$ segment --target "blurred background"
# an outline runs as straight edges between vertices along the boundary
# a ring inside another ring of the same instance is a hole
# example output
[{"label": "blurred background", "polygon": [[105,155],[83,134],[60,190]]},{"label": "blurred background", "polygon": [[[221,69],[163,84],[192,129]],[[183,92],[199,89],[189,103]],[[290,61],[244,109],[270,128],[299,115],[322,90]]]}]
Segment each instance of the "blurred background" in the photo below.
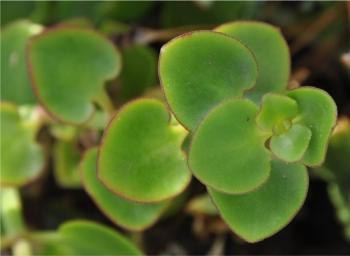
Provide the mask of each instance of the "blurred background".
[{"label": "blurred background", "polygon": [[[225,22],[244,19],[265,21],[279,27],[289,43],[292,59],[292,72],[289,88],[307,85],[323,88],[334,98],[338,107],[339,116],[350,116],[350,2],[314,2],[310,1],[290,2],[286,1],[230,2],[198,1],[175,2],[171,1],[119,2],[90,1],[83,2],[57,1],[25,2],[1,1],[1,25],[2,29],[12,22],[21,19],[26,19],[48,27],[61,24],[93,27],[111,38],[122,51],[127,60],[124,64],[124,71],[118,81],[112,81],[108,88],[110,95],[114,96],[116,105],[120,105],[129,100],[146,93],[156,93],[159,86],[156,67],[160,47],[170,39],[188,31],[200,29],[210,29]],[[187,202],[205,191],[205,187],[194,179],[186,192],[186,196],[176,214],[164,218],[143,234],[143,245],[148,254],[340,254],[350,254],[350,246],[327,191],[328,183],[313,174],[310,181],[309,193],[303,208],[288,226],[272,237],[256,244],[246,244],[231,233],[215,214],[211,215],[188,211]],[[47,171],[44,177],[24,188],[22,192],[25,219],[30,228],[37,230],[54,229],[65,220],[76,218],[91,219],[114,226],[97,208],[82,189],[63,188],[56,181],[53,172]],[[138,44],[147,45],[151,49],[153,58],[144,65],[137,62],[126,49]],[[135,85],[127,89],[121,86],[122,83]],[[48,169],[53,168],[50,162]]]}]

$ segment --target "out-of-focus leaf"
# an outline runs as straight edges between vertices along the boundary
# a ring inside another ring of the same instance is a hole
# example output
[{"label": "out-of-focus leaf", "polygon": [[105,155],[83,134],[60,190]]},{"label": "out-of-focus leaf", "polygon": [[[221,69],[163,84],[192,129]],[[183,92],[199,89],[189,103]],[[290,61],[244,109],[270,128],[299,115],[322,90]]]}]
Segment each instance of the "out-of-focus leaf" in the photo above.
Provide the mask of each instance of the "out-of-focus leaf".
[{"label": "out-of-focus leaf", "polygon": [[27,60],[33,84],[37,96],[45,109],[58,119],[62,121],[76,124],[80,124],[87,121],[93,113],[94,109],[91,101],[98,101],[98,97],[104,93],[103,88],[104,82],[117,76],[121,67],[121,59],[119,53],[111,42],[93,30],[78,28],[57,27],[57,28],[50,29],[35,37],[31,42],[28,49]]},{"label": "out-of-focus leaf", "polygon": [[1,100],[9,101],[18,104],[32,104],[36,102],[30,83],[25,61],[25,49],[30,37],[37,34],[42,31],[43,27],[25,20],[12,23],[3,28],[1,32]]},{"label": "out-of-focus leaf", "polygon": [[1,135],[0,140],[1,148],[0,146],[1,159],[0,163],[1,169],[1,179],[0,181],[1,185],[21,186],[37,178],[43,170],[45,162],[44,153],[43,149],[35,140],[36,133],[24,123],[19,114],[16,106],[6,103],[1,103],[0,106]]},{"label": "out-of-focus leaf", "polygon": [[120,91],[118,96],[122,101],[126,101],[138,96],[142,95],[149,87],[156,85],[157,77],[157,55],[153,49],[145,45],[133,45],[126,48],[122,50],[122,69],[121,73],[119,77],[120,85]]},{"label": "out-of-focus leaf", "polygon": [[73,251],[75,255],[142,255],[141,251],[127,239],[117,232],[117,231],[105,226],[90,221],[76,220],[67,222],[61,225],[58,232],[62,236],[64,243],[68,245]]}]

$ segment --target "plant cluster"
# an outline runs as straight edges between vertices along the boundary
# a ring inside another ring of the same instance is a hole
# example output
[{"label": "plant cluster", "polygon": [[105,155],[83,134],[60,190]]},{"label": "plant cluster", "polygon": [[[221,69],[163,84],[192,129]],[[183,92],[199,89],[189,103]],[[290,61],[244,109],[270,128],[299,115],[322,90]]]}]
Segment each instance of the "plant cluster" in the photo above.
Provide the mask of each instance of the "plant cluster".
[{"label": "plant cluster", "polygon": [[[105,82],[116,79],[122,89],[117,96],[122,103],[136,96],[156,80],[155,57],[153,50],[143,45],[136,45],[120,50],[104,35],[82,25],[63,25],[48,29],[26,21],[20,21],[7,26],[2,32],[1,45],[2,59],[1,94],[1,217],[3,222],[2,235],[6,241],[18,240],[20,249],[26,248],[26,242],[34,243],[39,254],[84,254],[88,253],[123,254],[141,254],[140,250],[115,231],[96,223],[81,220],[71,221],[52,232],[32,232],[27,230],[22,220],[18,189],[39,177],[46,166],[50,145],[38,142],[41,130],[46,129],[55,140],[52,148],[55,176],[58,183],[67,188],[83,187],[101,211],[114,223],[128,230],[139,231],[149,227],[172,208],[190,183],[192,174],[206,186],[209,195],[219,213],[236,235],[249,242],[257,242],[274,234],[288,224],[302,206],[308,190],[308,178],[307,167],[321,165],[325,158],[329,138],[336,119],[336,105],[327,93],[317,88],[305,87],[289,90],[287,86],[290,74],[290,56],[287,44],[278,28],[261,22],[243,21],[228,23],[211,30],[195,31],[176,37],[162,47],[159,59],[159,76],[164,96],[157,92],[147,92],[145,97],[130,101],[115,111],[116,106],[112,92],[106,91]],[[139,65],[149,66],[147,72],[136,74],[133,69]]]}]

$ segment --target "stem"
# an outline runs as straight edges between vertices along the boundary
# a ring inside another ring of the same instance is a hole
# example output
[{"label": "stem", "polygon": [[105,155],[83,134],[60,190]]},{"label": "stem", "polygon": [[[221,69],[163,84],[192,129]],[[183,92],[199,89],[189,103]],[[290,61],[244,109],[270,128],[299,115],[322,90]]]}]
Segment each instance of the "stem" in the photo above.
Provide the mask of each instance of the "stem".
[{"label": "stem", "polygon": [[20,239],[13,245],[12,250],[12,255],[15,256],[31,256],[32,254],[32,252],[31,247],[29,242],[23,239]]},{"label": "stem", "polygon": [[96,103],[104,110],[108,113],[111,114],[114,112],[114,107],[113,103],[110,98],[105,89],[104,88],[93,98]]},{"label": "stem", "polygon": [[14,238],[24,233],[25,229],[25,226],[22,215],[22,208],[21,204],[20,197],[18,190],[14,188],[1,188],[1,208],[0,210],[5,236],[10,238]]}]

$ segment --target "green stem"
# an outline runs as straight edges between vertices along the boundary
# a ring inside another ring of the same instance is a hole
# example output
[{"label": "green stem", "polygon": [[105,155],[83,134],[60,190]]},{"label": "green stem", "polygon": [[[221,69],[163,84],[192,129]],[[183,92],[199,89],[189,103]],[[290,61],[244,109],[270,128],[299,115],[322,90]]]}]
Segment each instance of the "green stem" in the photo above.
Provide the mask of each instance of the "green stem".
[{"label": "green stem", "polygon": [[17,237],[22,234],[23,234],[26,229],[24,223],[22,214],[22,210],[19,192],[16,188],[1,188],[1,207],[0,211],[2,220],[2,224],[4,229],[5,236],[11,238]]},{"label": "green stem", "polygon": [[108,113],[111,114],[114,112],[114,107],[113,103],[110,98],[105,89],[104,88],[93,98],[96,103],[104,110]]}]

